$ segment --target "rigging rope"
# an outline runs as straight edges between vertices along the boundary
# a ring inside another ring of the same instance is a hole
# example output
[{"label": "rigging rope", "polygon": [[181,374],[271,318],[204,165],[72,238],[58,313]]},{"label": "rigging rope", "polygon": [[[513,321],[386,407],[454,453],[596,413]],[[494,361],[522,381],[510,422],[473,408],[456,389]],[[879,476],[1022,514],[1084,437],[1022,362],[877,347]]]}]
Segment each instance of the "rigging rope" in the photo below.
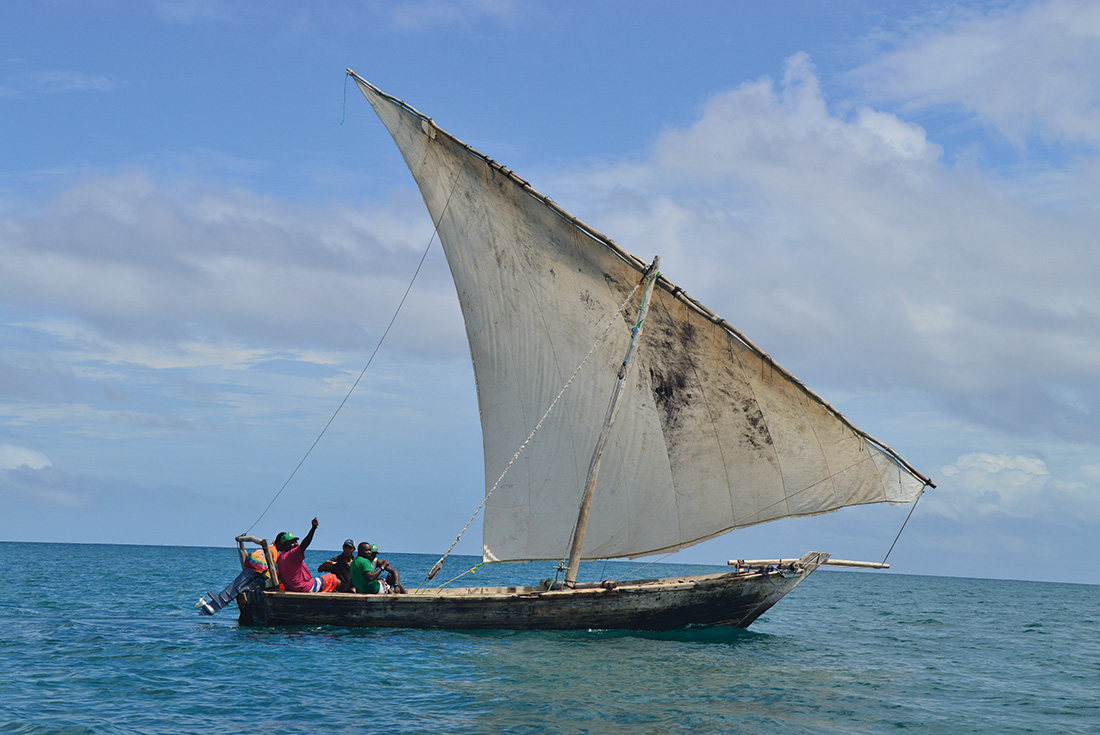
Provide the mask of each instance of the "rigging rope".
[{"label": "rigging rope", "polygon": [[910,510],[898,533],[885,556],[881,564],[885,564],[889,556],[900,537],[908,521],[915,509],[917,504],[925,492],[922,488],[921,492],[914,501]]},{"label": "rigging rope", "polygon": [[347,86],[347,82],[349,75],[345,74],[344,84],[343,105],[342,118],[340,124],[342,126],[345,120],[346,116],[346,108]]},{"label": "rigging rope", "polygon": [[517,450],[499,477],[449,548],[437,562],[433,565],[421,587],[436,576],[442,567],[443,563],[468,529],[515,462],[521,455],[557,404],[562,396],[571,385],[583,367],[615,323],[617,317],[629,303],[637,290],[645,279],[643,278],[630,292],[616,311],[572,375],[562,388],[534,428]]},{"label": "rigging rope", "polygon": [[458,181],[456,177],[439,219],[434,225],[432,234],[409,283],[386,328],[377,343],[366,364],[347,393],[303,457],[257,519],[248,528],[243,535],[248,535],[251,531],[262,519],[285,489],[304,463],[348,400],[369,367],[393,325],[410,292],[431,248],[437,234],[439,225],[445,215]]},{"label": "rigging rope", "polygon": [[[461,573],[439,585],[436,589],[442,588],[467,574],[474,574],[476,570],[487,563],[483,561],[466,571]],[[422,588],[417,588],[418,593]]]},{"label": "rigging rope", "polygon": [[654,564],[662,561],[673,553],[675,553],[675,551],[666,554],[648,563],[627,572],[614,580],[616,583],[621,581],[627,577],[640,571]]}]

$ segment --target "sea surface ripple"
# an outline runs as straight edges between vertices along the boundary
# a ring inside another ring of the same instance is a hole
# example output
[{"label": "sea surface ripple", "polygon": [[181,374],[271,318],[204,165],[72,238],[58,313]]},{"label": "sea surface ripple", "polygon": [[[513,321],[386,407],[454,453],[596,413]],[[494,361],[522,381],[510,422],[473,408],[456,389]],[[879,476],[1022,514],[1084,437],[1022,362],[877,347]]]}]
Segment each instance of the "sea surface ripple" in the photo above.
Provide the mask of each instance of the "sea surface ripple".
[{"label": "sea surface ripple", "polygon": [[[538,632],[468,632],[312,627],[265,629],[238,627],[233,604],[214,617],[199,617],[192,606],[202,592],[223,587],[237,572],[236,550],[218,548],[0,543],[0,567],[9,569],[0,603],[0,733],[159,733],[274,732],[290,728],[304,732],[473,733],[981,733],[1100,733],[1100,586],[819,571],[746,631],[708,629],[661,634],[620,631]],[[531,583],[554,573],[548,564],[482,568],[460,580],[464,584]],[[412,554],[389,554],[413,587],[436,558]],[[714,568],[663,564],[650,567],[642,576],[708,572]],[[615,577],[637,564],[612,562],[588,566],[594,578]],[[475,567],[477,558],[457,557],[440,578]],[[314,567],[330,554],[311,550],[306,557]]]}]

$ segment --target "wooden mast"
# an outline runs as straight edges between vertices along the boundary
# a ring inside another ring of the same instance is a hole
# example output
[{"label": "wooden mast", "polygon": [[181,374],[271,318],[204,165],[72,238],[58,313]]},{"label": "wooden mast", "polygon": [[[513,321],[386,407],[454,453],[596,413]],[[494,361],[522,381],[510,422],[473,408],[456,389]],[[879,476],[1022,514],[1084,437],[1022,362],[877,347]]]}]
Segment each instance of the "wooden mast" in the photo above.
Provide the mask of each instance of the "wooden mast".
[{"label": "wooden mast", "polygon": [[611,428],[615,421],[619,403],[640,337],[653,288],[659,273],[660,256],[656,256],[644,275],[646,283],[639,308],[636,324],[632,329],[632,336],[625,357],[619,370],[617,383],[613,392],[605,421],[594,451],[583,492],[569,556],[568,567],[565,578],[565,586],[575,587],[582,549],[601,459]]}]

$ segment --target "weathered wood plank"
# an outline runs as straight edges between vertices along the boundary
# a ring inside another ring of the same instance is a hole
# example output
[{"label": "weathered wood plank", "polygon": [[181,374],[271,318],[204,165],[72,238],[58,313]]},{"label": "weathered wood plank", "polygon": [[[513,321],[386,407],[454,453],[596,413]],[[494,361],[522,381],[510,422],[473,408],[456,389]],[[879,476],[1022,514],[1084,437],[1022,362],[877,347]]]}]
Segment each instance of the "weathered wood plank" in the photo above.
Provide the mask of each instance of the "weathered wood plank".
[{"label": "weathered wood plank", "polygon": [[619,583],[613,586],[583,585],[576,589],[548,590],[541,587],[490,587],[447,589],[407,595],[375,595],[300,593],[260,590],[238,599],[243,621],[263,625],[332,625],[358,627],[397,627],[455,629],[622,629],[671,630],[691,626],[719,626],[746,627],[809,575],[828,555],[806,554],[794,573],[750,571]]}]

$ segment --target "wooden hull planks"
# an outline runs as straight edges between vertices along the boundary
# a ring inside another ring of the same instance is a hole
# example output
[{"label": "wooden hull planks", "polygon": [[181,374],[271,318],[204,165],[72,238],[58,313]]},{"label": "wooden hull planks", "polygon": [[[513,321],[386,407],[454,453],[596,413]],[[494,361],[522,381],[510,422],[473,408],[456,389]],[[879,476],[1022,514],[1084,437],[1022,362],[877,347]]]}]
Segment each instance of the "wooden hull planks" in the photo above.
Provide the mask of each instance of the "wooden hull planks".
[{"label": "wooden hull planks", "polygon": [[294,625],[328,625],[354,627],[532,630],[602,629],[672,630],[693,626],[726,626],[744,629],[803,580],[829,555],[808,553],[791,572],[761,570],[624,582],[613,585],[578,585],[577,589],[547,590],[542,587],[484,587],[443,589],[403,595],[376,595],[300,593],[255,589],[238,597],[242,624],[275,626]]}]

